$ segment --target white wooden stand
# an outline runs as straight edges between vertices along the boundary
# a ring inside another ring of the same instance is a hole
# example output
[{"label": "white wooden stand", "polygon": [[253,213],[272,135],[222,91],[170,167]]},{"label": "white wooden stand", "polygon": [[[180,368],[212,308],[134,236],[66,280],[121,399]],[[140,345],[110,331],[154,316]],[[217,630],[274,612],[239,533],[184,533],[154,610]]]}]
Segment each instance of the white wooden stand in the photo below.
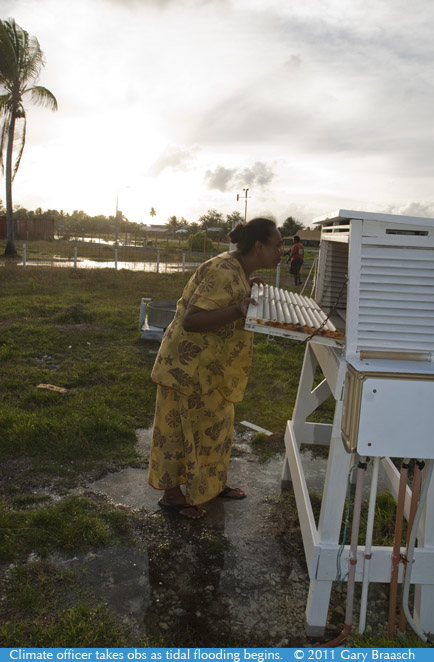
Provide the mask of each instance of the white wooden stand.
[{"label": "white wooden stand", "polygon": [[[332,585],[337,579],[337,561],[340,548],[339,540],[346,495],[348,475],[352,465],[358,460],[357,454],[348,452],[342,439],[341,428],[344,384],[347,366],[342,349],[322,344],[320,340],[314,340],[307,343],[300,382],[292,420],[288,421],[285,436],[286,453],[282,475],[282,487],[286,488],[292,483],[296,500],[310,582],[309,594],[306,609],[306,633],[310,636],[322,636],[325,632]],[[434,486],[431,480],[427,502],[418,533],[418,546],[415,551],[411,582],[416,585],[414,620],[425,633],[434,633]],[[330,446],[319,521],[316,526],[299,452],[301,444],[320,444]],[[392,547],[377,547],[372,547],[372,558],[370,562],[369,581],[383,583],[390,582],[392,563]],[[306,422],[308,418],[331,394],[336,402],[333,424]],[[381,458],[387,487],[396,500],[398,490],[399,474],[390,458]],[[359,546],[357,555],[356,582],[363,579],[363,547]],[[346,574],[349,562],[349,546],[345,546],[341,556],[342,575]],[[325,379],[317,386],[313,387],[316,368],[319,363]],[[411,490],[407,487],[405,513],[408,518],[411,495]],[[404,565],[400,564],[398,581],[402,582]]]}]

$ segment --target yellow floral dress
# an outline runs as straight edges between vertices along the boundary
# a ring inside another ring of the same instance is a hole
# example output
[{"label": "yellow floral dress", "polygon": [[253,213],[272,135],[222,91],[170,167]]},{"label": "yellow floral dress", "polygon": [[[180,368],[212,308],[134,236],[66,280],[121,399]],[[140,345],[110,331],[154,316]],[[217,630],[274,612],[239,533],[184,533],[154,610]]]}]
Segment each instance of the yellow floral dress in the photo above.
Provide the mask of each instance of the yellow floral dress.
[{"label": "yellow floral dress", "polygon": [[234,305],[250,295],[250,285],[239,261],[227,252],[211,259],[200,266],[187,284],[177,306],[175,317],[165,333],[151,376],[158,386],[149,473],[149,483],[157,489],[166,489],[185,484],[188,504],[201,504],[217,496],[225,486],[232,442],[234,413],[233,403],[242,400],[251,366],[253,334],[245,330],[243,318],[211,332],[188,332],[183,329],[182,321],[189,303],[209,311]]}]

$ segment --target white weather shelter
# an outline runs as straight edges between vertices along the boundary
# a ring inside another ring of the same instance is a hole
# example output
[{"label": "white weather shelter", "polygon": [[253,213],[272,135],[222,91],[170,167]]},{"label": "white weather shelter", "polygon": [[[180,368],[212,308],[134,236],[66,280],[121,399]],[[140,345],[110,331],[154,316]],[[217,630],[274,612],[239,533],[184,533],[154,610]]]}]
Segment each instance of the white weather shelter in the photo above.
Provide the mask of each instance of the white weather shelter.
[{"label": "white weather shelter", "polygon": [[[390,582],[392,548],[375,546],[369,556],[363,546],[357,547],[356,558],[352,560],[350,546],[341,547],[339,541],[349,473],[356,457],[373,458],[382,465],[389,490],[397,499],[400,477],[391,458],[433,459],[434,452],[434,219],[341,210],[314,221],[321,226],[321,242],[315,295],[313,299],[291,294],[292,302],[283,290],[255,291],[260,307],[250,306],[245,326],[251,330],[308,340],[294,411],[285,431],[286,454],[281,484],[292,483],[296,498],[310,580],[310,588],[306,611],[306,628],[308,635],[324,634],[332,585],[337,578],[338,559],[343,569],[355,565],[355,582]],[[423,631],[434,633],[434,487],[431,479],[423,515],[417,528],[417,542],[411,572],[411,583],[415,585],[414,620]],[[330,446],[319,521],[316,525],[300,458],[300,445],[314,443]],[[331,395],[335,398],[334,424],[313,423],[307,419]],[[408,518],[412,491],[406,486],[404,516]],[[321,370],[324,380],[315,387],[317,365]],[[398,581],[403,582],[404,566],[401,562]]]}]

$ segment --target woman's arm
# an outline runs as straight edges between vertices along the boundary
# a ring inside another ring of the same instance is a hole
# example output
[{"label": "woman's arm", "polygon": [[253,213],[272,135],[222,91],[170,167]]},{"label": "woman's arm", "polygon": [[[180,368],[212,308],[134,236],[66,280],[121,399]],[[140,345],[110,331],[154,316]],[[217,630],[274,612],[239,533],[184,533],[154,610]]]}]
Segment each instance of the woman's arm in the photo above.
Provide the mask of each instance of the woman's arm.
[{"label": "woman's arm", "polygon": [[196,306],[189,304],[185,313],[183,323],[184,330],[193,332],[214,331],[225,325],[233,322],[246,316],[249,304],[252,303],[257,304],[253,298],[246,298],[238,303],[224,308],[212,310],[206,310]]}]

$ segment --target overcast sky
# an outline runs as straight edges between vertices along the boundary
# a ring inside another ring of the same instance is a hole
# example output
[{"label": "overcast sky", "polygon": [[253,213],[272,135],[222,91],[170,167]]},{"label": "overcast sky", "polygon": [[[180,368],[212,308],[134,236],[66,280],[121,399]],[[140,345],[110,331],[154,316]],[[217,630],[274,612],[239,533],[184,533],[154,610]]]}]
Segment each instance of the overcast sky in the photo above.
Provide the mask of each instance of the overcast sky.
[{"label": "overcast sky", "polygon": [[[14,186],[14,203],[33,209],[83,210],[90,214],[114,215],[117,205],[131,221],[164,223],[171,214],[193,221],[212,207],[226,214],[238,209],[244,216],[244,200],[236,202],[236,195],[249,187],[248,216],[271,213],[280,224],[289,214],[309,225],[312,219],[338,208],[434,216],[434,2],[427,0],[161,0],[0,0],[0,18],[12,18],[39,41],[47,62],[38,82],[53,91],[59,103],[58,113],[26,103],[29,133],[23,158]],[[154,220],[148,215],[152,206],[158,212]],[[3,179],[0,198],[5,198]]]}]

